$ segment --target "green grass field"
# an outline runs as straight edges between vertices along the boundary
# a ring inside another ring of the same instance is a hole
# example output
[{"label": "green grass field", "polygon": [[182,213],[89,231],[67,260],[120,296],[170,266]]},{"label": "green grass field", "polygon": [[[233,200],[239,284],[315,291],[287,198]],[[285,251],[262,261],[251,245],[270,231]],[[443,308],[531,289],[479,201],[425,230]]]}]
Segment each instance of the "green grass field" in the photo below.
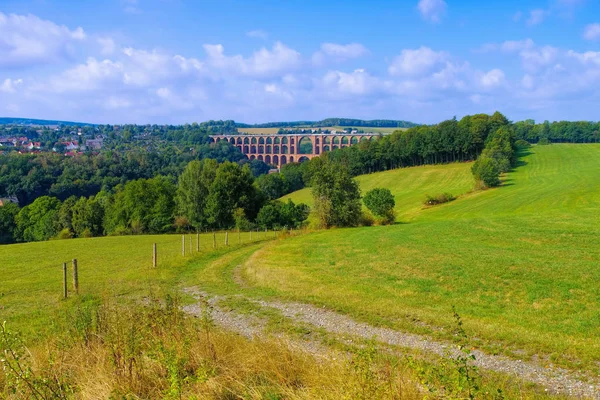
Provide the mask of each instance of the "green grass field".
[{"label": "green grass field", "polygon": [[[254,234],[251,242],[249,232],[241,233],[239,245],[237,233],[229,233],[229,246],[225,247],[225,233],[220,232],[216,234],[217,250],[213,249],[213,234],[201,234],[200,239],[200,253],[196,252],[196,235],[186,235],[186,256],[182,256],[182,235],[135,236],[64,240],[0,246],[0,270],[2,277],[0,284],[0,320],[8,322],[11,328],[20,330],[28,337],[41,337],[47,334],[52,327],[52,320],[66,302],[62,300],[63,262],[68,262],[68,275],[69,291],[72,287],[71,262],[75,257],[78,261],[80,294],[121,299],[125,301],[135,300],[153,293],[158,295],[177,290],[179,285],[189,281],[194,285],[193,275],[196,269],[188,267],[192,263],[205,263],[220,257],[233,249],[242,248],[252,243],[259,243],[267,239],[264,233]],[[152,244],[157,242],[158,268],[152,268]],[[192,239],[192,254],[189,243]]]},{"label": "green grass field", "polygon": [[[456,163],[454,164],[415,167],[393,170],[360,176],[356,178],[360,186],[363,196],[367,191],[377,187],[384,187],[390,189],[395,198],[396,204],[395,208],[399,221],[407,221],[413,219],[425,209],[423,203],[427,194],[434,195],[444,192],[448,192],[456,196],[464,195],[473,189],[473,179],[470,170],[472,163]],[[291,199],[295,202],[301,202],[312,206],[313,201],[310,187],[306,188],[283,197],[283,200]]]},{"label": "green grass field", "polygon": [[[595,369],[600,358],[600,253],[600,145],[565,145],[535,146],[521,160],[521,165],[505,177],[503,186],[492,190],[469,193],[450,203],[427,209],[420,205],[426,193],[433,194],[443,191],[459,194],[469,191],[468,164],[412,168],[358,177],[363,190],[379,186],[391,188],[398,202],[399,220],[403,222],[392,226],[323,231],[266,246],[255,254],[245,265],[246,276],[255,287],[272,291],[278,295],[325,305],[371,322],[449,338],[453,305],[464,318],[466,327],[481,347],[518,356],[534,355],[564,365]],[[288,196],[296,201],[309,201],[309,191],[301,191]]]},{"label": "green grass field", "polygon": [[[231,246],[224,248],[224,234],[218,235],[219,250],[212,250],[212,235],[201,235],[202,252],[182,257],[180,235],[95,238],[0,246],[0,319],[29,338],[47,336],[61,310],[71,302],[62,300],[62,263],[77,257],[80,267],[80,294],[105,296],[122,302],[137,301],[153,292],[158,295],[193,285],[213,293],[240,294],[256,298],[293,299],[330,307],[364,321],[427,334],[443,339],[452,339],[452,305],[456,307],[476,345],[487,350],[526,358],[537,355],[540,359],[592,371],[600,357],[600,265],[598,210],[600,206],[600,144],[536,146],[521,159],[521,165],[505,177],[502,188],[473,193],[469,163],[409,168],[358,177],[362,190],[380,186],[390,188],[396,197],[399,223],[392,226],[320,231],[276,241],[255,234],[252,244],[246,232],[239,246],[236,234],[230,235]],[[429,209],[421,206],[426,194],[449,192],[460,196],[456,201]],[[151,243],[159,243],[159,269],[151,268]],[[291,194],[293,200],[310,202],[308,190]],[[241,288],[234,277],[239,268],[248,285]]]}]

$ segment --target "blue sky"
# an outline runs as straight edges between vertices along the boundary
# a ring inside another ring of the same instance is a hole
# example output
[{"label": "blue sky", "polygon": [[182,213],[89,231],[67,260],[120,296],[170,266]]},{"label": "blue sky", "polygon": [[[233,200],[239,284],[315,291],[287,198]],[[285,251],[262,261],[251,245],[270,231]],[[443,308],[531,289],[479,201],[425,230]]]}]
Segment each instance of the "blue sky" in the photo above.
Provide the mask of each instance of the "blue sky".
[{"label": "blue sky", "polygon": [[182,123],[222,118],[246,122],[317,119],[334,117],[402,119],[431,124],[455,116],[499,110],[515,121],[532,117],[537,120],[600,120],[600,2],[594,0],[486,1],[433,0],[379,1],[260,1],[108,0],[102,1],[0,0],[0,116],[64,119],[100,123]]}]

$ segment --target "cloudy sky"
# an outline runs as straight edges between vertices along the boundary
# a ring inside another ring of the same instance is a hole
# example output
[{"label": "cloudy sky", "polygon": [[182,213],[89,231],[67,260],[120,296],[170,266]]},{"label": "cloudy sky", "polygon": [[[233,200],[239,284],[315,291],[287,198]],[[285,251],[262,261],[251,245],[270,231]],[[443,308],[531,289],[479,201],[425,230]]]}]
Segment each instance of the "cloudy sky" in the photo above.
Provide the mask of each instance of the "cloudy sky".
[{"label": "cloudy sky", "polygon": [[538,0],[534,1],[496,0],[371,0],[367,1],[309,0],[236,1],[230,0],[106,0],[102,1],[0,0],[0,116],[58,119],[102,123],[179,123],[229,118],[248,123],[287,120],[311,120],[332,117],[403,119],[427,124],[466,114],[499,110],[515,121],[532,117],[537,120],[600,120],[600,2],[596,0]]}]

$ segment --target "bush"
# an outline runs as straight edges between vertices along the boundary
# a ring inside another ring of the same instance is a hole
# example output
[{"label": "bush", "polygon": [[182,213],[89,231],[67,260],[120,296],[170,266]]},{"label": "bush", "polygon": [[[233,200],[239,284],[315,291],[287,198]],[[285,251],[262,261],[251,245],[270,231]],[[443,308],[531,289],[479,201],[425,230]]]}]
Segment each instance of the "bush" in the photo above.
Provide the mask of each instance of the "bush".
[{"label": "bush", "polygon": [[550,145],[551,143],[549,139],[545,137],[540,139],[539,138],[538,145]]},{"label": "bush", "polygon": [[456,197],[449,193],[442,193],[435,196],[426,195],[426,199],[424,203],[425,205],[432,206],[436,205],[450,202],[456,199]]},{"label": "bush", "polygon": [[365,212],[363,211],[360,217],[359,224],[361,226],[371,226],[375,224],[375,220],[373,216],[369,212]]},{"label": "bush", "polygon": [[520,139],[515,142],[515,147],[521,149],[523,149],[531,147],[531,144],[525,140],[521,139]]},{"label": "bush", "polygon": [[88,228],[86,228],[79,236],[79,237],[84,238],[89,238],[93,237],[93,235],[90,229]]},{"label": "bush", "polygon": [[394,197],[389,189],[381,188],[376,188],[366,193],[365,197],[362,199],[365,205],[378,219],[381,224],[389,224],[395,222],[395,215],[394,211],[395,203]]},{"label": "bush", "polygon": [[69,239],[73,238],[73,233],[67,228],[63,228],[58,234],[56,238],[60,240]]},{"label": "bush", "polygon": [[476,181],[483,184],[482,186],[486,188],[493,187],[500,185],[500,171],[495,161],[489,158],[485,157],[486,158],[480,158],[473,164],[472,171]]}]

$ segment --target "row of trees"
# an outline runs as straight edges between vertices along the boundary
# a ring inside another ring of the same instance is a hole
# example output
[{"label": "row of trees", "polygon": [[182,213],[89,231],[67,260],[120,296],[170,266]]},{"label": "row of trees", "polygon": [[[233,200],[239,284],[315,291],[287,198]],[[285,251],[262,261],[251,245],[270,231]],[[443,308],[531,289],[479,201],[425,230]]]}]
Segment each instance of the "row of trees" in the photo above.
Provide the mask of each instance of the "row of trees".
[{"label": "row of trees", "polygon": [[551,122],[547,121],[537,124],[532,120],[527,120],[514,123],[516,138],[527,141],[530,143],[537,143],[541,140],[546,140],[550,142],[585,143],[596,143],[600,142],[600,122],[578,121],[574,122],[566,121]]}]

